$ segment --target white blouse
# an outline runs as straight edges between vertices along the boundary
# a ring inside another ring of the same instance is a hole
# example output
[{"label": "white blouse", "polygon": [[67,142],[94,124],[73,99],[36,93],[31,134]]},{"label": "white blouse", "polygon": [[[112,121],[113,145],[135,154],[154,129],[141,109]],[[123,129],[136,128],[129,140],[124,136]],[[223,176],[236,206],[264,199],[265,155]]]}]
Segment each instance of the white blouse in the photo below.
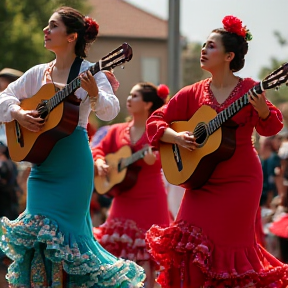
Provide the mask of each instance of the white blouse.
[{"label": "white blouse", "polygon": [[[0,93],[0,122],[8,122],[12,121],[11,111],[20,109],[20,100],[22,99],[31,97],[36,94],[41,87],[47,82],[46,80],[45,73],[49,67],[49,63],[37,65],[28,70],[18,79],[10,84],[5,90]],[[95,113],[98,118],[104,121],[109,121],[115,118],[118,114],[120,110],[119,100],[114,94],[110,83],[105,75],[101,70],[94,75],[98,88],[99,94],[96,106]],[[81,87],[73,93],[82,101],[79,108],[79,120],[78,125],[86,128],[88,121],[88,117],[91,111],[91,107],[89,99],[87,96],[87,92]],[[83,59],[80,69],[80,73],[86,70],[91,66],[95,64]]]}]

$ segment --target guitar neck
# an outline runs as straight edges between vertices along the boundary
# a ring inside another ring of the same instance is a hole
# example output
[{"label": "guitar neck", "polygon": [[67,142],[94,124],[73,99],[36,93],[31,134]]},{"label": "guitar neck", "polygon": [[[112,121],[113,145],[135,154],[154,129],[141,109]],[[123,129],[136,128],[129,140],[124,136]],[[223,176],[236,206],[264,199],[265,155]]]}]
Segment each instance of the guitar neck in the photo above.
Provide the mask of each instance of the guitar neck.
[{"label": "guitar neck", "polygon": [[[47,100],[47,106],[49,107],[49,111],[51,111],[58,105],[67,97],[76,91],[81,85],[81,81],[79,77],[77,77],[68,84],[61,90],[58,91],[51,99]],[[101,61],[98,61],[93,65],[88,68],[87,71],[89,70],[92,74],[93,75],[100,71],[101,69],[100,70]]]},{"label": "guitar neck", "polygon": [[[101,70],[110,70],[117,66],[121,65],[128,61],[132,60],[132,49],[127,43],[123,43],[123,44],[112,51],[102,58],[97,62],[93,65],[89,67],[86,71],[90,71],[92,76]],[[45,119],[49,113],[67,97],[76,91],[81,85],[81,81],[78,75],[77,77],[68,84],[61,90],[57,92],[53,97],[47,100],[43,100],[38,104],[37,109],[39,113],[41,118]]]},{"label": "guitar neck", "polygon": [[249,104],[249,95],[253,95],[256,96],[263,93],[265,89],[263,87],[262,82],[260,82],[252,88],[245,94],[241,97],[239,98],[228,107],[217,114],[217,116],[210,121],[209,120],[208,127],[208,134],[210,135],[212,134],[222,126],[225,122],[231,118],[241,110],[241,109]]},{"label": "guitar neck", "polygon": [[145,152],[147,151],[149,147],[145,147],[140,150],[132,154],[131,156],[124,159],[121,159],[120,170],[120,171],[126,168],[130,165],[137,161],[145,156]]}]

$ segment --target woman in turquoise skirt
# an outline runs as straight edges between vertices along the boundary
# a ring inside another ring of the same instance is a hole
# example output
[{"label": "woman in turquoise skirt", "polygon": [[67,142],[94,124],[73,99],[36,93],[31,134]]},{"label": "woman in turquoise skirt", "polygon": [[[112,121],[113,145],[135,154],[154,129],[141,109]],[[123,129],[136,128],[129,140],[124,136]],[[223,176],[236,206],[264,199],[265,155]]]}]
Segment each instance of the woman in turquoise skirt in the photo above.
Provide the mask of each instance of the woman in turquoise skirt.
[{"label": "woman in turquoise skirt", "polygon": [[1,249],[12,261],[6,277],[11,287],[67,288],[90,287],[98,288],[135,287],[141,287],[145,277],[144,270],[133,262],[114,257],[99,245],[93,237],[89,209],[94,177],[93,162],[86,129],[89,114],[91,110],[95,112],[97,117],[105,121],[111,120],[119,113],[119,103],[108,80],[103,72],[97,72],[94,76],[86,70],[93,64],[84,59],[86,57],[87,45],[95,40],[98,33],[98,24],[92,19],[84,16],[78,11],[69,7],[60,7],[51,16],[47,27],[43,29],[44,33],[45,48],[55,53],[56,58],[52,62],[34,66],[16,81],[10,84],[0,95],[0,121],[5,122],[16,120],[22,127],[34,132],[39,132],[45,125],[37,110],[25,110],[20,107],[20,100],[31,97],[46,83],[54,83],[55,91],[61,89],[69,82],[70,70],[72,64],[78,61],[79,71],[81,86],[74,94],[80,100],[78,125],[69,136],[62,138],[56,143],[46,159],[40,164],[33,164],[27,185],[27,208],[16,220],[11,221],[3,216],[0,223]]}]

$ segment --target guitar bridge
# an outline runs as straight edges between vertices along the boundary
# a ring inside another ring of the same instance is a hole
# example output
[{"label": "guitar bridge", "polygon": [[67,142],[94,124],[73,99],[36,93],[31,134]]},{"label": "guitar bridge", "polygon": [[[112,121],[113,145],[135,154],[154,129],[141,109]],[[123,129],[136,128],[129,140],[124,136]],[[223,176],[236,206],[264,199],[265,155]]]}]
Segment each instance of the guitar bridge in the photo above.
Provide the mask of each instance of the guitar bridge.
[{"label": "guitar bridge", "polygon": [[24,141],[23,136],[21,132],[21,129],[19,124],[15,119],[15,130],[17,142],[18,143],[20,144],[20,147],[24,147]]},{"label": "guitar bridge", "polygon": [[175,161],[179,172],[183,170],[183,164],[181,158],[180,151],[178,145],[174,144],[172,144],[172,147],[174,158]]}]

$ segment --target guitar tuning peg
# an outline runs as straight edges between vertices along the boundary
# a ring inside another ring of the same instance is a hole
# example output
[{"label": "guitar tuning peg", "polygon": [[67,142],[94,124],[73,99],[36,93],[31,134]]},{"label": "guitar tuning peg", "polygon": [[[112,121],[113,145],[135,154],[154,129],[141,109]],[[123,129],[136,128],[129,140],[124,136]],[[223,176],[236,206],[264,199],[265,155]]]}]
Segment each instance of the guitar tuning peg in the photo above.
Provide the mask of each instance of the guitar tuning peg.
[{"label": "guitar tuning peg", "polygon": [[124,69],[126,67],[123,65],[121,65],[121,68]]},{"label": "guitar tuning peg", "polygon": [[275,89],[275,91],[279,91],[280,87],[278,86],[276,86]]}]

